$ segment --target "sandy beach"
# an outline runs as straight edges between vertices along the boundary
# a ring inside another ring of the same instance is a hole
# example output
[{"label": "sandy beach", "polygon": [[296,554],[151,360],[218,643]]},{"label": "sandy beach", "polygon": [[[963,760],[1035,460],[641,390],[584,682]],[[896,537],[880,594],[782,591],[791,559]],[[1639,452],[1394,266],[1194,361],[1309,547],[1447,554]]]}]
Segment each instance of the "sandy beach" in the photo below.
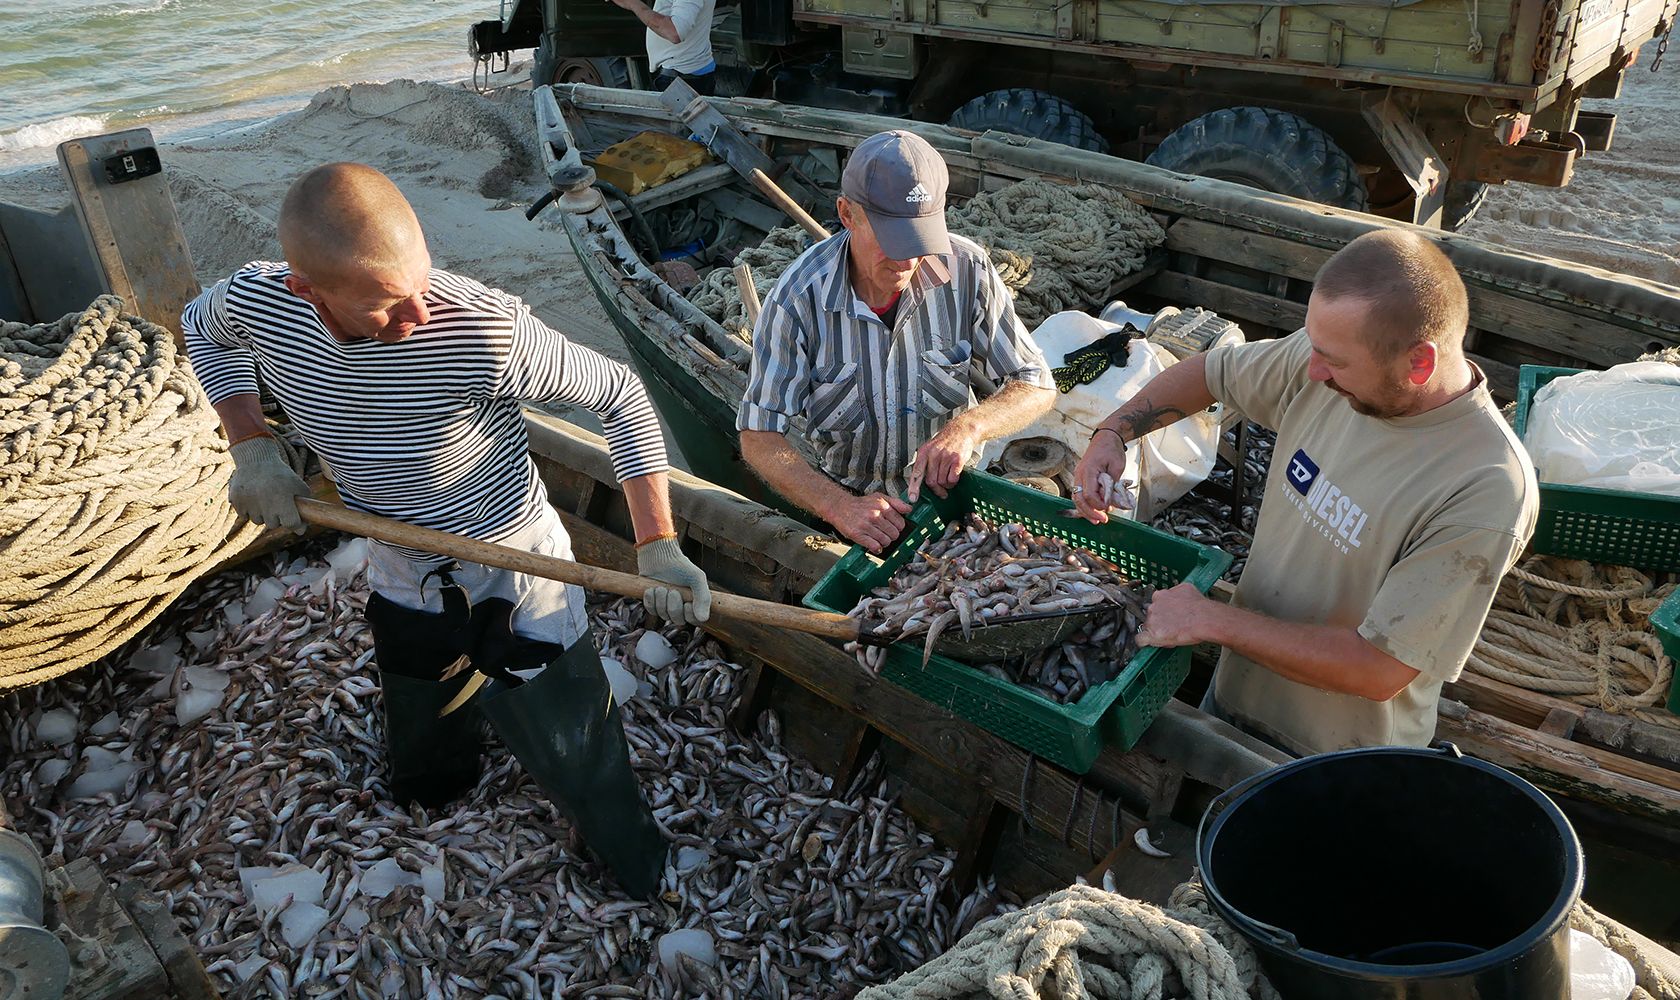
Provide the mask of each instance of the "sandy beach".
[{"label": "sandy beach", "polygon": [[1648,44],[1638,64],[1629,70],[1621,99],[1584,102],[1586,108],[1618,114],[1612,149],[1578,159],[1572,184],[1562,189],[1513,184],[1492,191],[1480,214],[1463,230],[1466,234],[1496,243],[1680,286],[1680,125],[1673,117],[1680,104],[1680,60],[1669,59],[1655,74],[1649,70],[1655,47]]}]

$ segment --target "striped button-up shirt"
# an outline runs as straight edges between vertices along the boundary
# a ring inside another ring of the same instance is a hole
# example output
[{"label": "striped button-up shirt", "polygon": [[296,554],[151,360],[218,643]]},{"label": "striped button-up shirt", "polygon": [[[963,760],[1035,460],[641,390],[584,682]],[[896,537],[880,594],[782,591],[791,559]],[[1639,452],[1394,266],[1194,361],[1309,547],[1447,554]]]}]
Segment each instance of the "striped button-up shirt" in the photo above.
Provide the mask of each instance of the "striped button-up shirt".
[{"label": "striped button-up shirt", "polygon": [[1015,313],[1012,297],[981,246],[953,234],[951,256],[925,258],[899,301],[890,327],[865,304],[851,285],[848,266],[848,233],[842,232],[809,248],[788,267],[768,296],[754,331],[754,348],[748,387],[738,412],[737,430],[787,432],[801,417],[822,471],[859,494],[880,491],[899,497],[907,490],[905,470],[917,449],[953,417],[1011,380],[1053,388],[1048,364]]},{"label": "striped button-up shirt", "polygon": [[547,495],[528,452],[521,402],[566,401],[600,414],[620,481],[668,469],[660,424],[639,380],[629,370],[546,326],[515,296],[434,268],[425,297],[430,319],[401,342],[336,341],[313,307],[286,289],[287,265],[256,261],[207,290],[183,309],[182,322],[191,362],[212,403],[258,390],[258,379],[279,400],[294,425],[331,470],[344,503],[353,508],[495,543],[516,535],[543,518]]}]

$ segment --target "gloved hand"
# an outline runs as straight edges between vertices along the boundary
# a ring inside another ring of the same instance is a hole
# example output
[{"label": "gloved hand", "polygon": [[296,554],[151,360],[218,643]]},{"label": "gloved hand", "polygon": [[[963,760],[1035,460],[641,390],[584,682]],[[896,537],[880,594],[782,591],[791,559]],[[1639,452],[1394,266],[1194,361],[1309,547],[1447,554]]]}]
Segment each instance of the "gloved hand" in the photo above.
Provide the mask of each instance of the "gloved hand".
[{"label": "gloved hand", "polygon": [[236,511],[252,522],[269,527],[280,527],[302,534],[306,528],[293,497],[310,495],[308,484],[288,465],[277,439],[265,434],[244,439],[230,446],[229,450],[236,467],[229,484],[229,500]]},{"label": "gloved hand", "polygon": [[[648,610],[668,620],[697,624],[708,620],[711,603],[711,596],[704,572],[683,554],[674,538],[664,537],[647,542],[637,548],[638,573],[676,586],[674,587],[648,587],[644,595],[644,603]],[[692,592],[693,600],[686,602],[676,587],[688,587]]]}]

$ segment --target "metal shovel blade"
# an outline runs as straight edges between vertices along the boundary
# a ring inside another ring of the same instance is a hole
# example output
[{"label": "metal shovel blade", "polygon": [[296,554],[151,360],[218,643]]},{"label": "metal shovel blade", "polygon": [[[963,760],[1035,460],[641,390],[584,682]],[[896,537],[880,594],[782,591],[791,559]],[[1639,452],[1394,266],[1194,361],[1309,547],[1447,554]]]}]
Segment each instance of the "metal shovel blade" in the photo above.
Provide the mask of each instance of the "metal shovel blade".
[{"label": "metal shovel blade", "polygon": [[968,663],[989,663],[1032,654],[1065,642],[1100,616],[1115,614],[1119,609],[1113,604],[1104,604],[1069,612],[1041,612],[996,619],[972,627],[970,636],[966,638],[954,624],[935,641],[935,653]]}]

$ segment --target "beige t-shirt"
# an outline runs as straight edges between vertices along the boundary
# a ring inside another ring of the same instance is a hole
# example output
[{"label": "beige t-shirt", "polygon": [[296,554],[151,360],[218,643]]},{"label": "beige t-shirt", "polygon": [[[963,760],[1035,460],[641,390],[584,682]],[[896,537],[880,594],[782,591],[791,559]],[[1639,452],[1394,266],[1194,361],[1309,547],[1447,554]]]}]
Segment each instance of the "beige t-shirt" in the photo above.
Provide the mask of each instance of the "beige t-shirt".
[{"label": "beige t-shirt", "polygon": [[1215,698],[1222,711],[1302,754],[1374,745],[1425,746],[1433,739],[1440,686],[1459,675],[1486,618],[1499,582],[1516,560],[1536,526],[1538,494],[1532,463],[1495,407],[1478,370],[1478,386],[1444,406],[1410,418],[1386,419],[1358,415],[1337,392],[1307,376],[1311,345],[1304,330],[1285,338],[1215,349],[1205,359],[1209,392],[1278,434],[1251,553],[1233,603],[1281,620],[1353,628],[1380,649],[1416,670],[1420,675],[1388,703],[1324,691],[1293,681],[1226,649],[1215,677]]}]

